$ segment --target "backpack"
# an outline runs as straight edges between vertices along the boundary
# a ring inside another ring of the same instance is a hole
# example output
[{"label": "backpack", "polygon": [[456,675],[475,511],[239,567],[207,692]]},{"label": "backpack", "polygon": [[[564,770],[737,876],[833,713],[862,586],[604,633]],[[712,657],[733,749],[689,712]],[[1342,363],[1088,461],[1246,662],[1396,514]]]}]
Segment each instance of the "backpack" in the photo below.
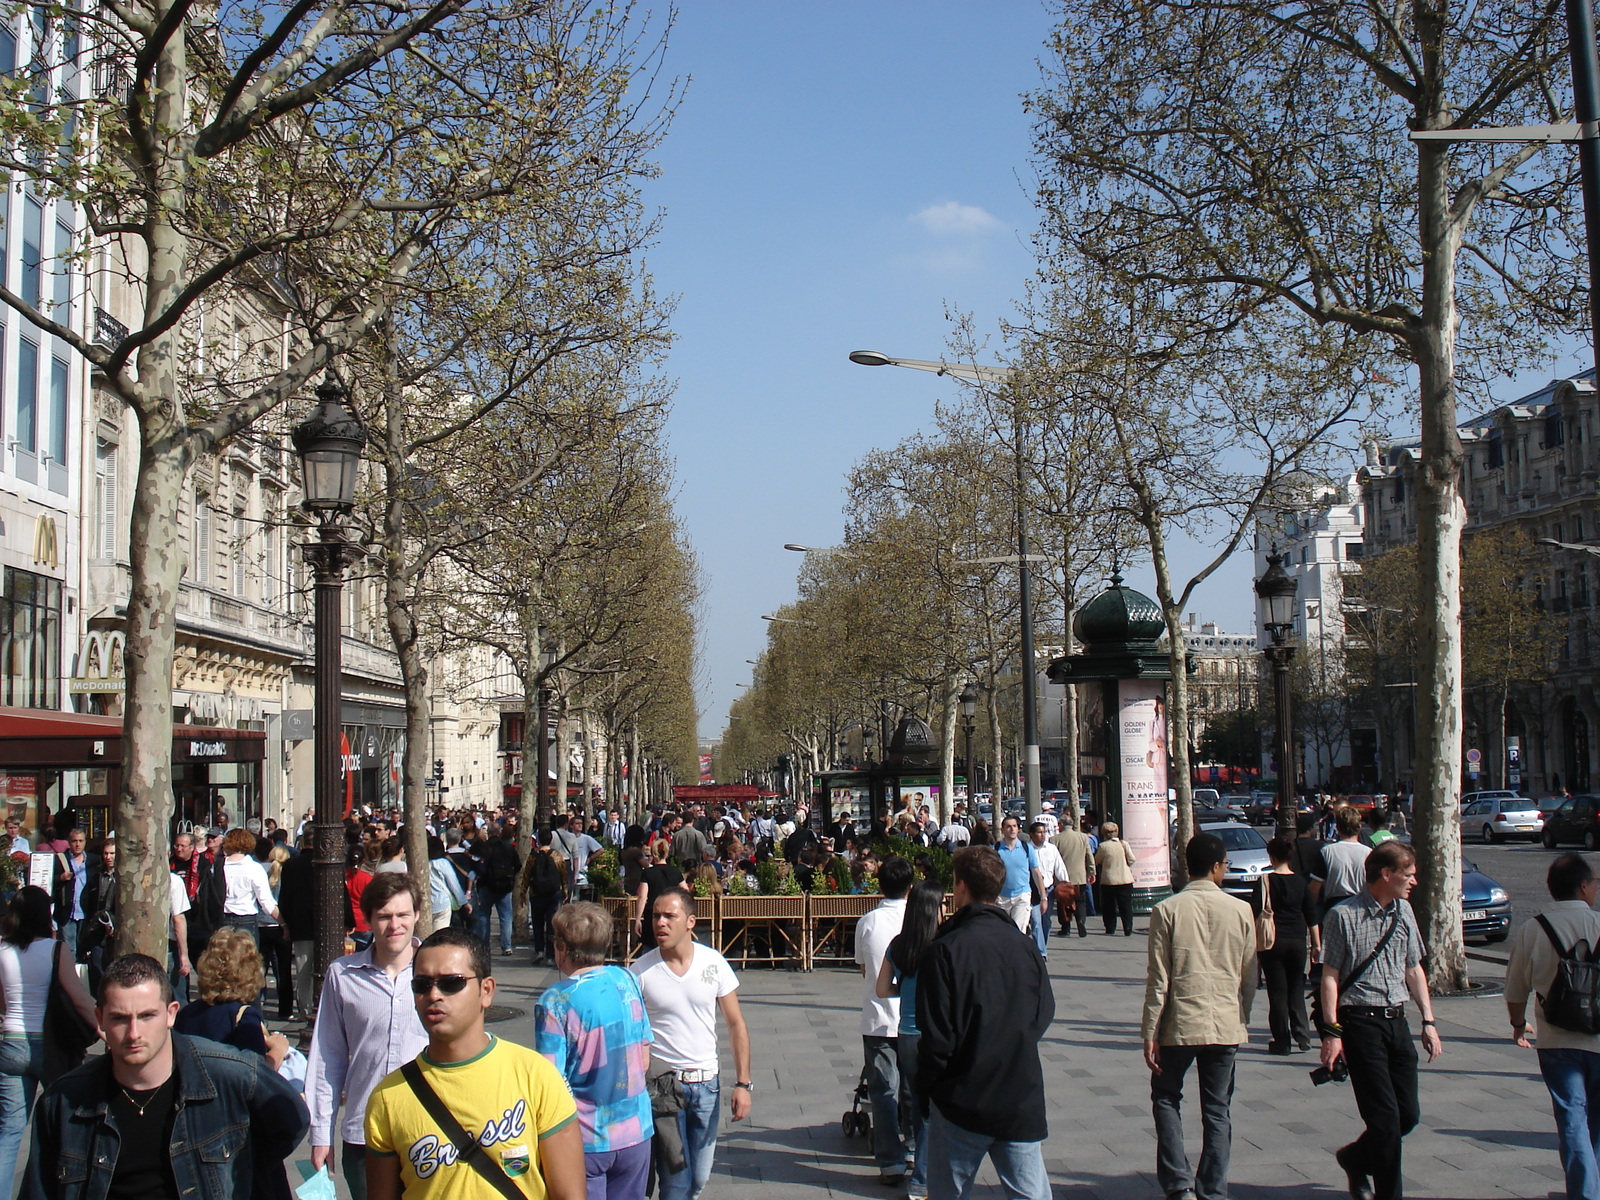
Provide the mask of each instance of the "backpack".
[{"label": "backpack", "polygon": [[508,895],[514,890],[516,882],[515,858],[510,848],[503,842],[492,842],[486,847],[481,884],[485,891],[496,896]]},{"label": "backpack", "polygon": [[540,896],[549,896],[562,891],[564,884],[562,872],[556,865],[549,851],[541,850],[534,854],[530,868],[529,889],[532,894]]},{"label": "backpack", "polygon": [[1554,1026],[1570,1032],[1592,1035],[1600,1033],[1600,947],[1591,947],[1587,940],[1580,940],[1569,950],[1563,948],[1553,928],[1542,913],[1536,919],[1550,940],[1560,959],[1549,992],[1540,998],[1544,1019]]}]

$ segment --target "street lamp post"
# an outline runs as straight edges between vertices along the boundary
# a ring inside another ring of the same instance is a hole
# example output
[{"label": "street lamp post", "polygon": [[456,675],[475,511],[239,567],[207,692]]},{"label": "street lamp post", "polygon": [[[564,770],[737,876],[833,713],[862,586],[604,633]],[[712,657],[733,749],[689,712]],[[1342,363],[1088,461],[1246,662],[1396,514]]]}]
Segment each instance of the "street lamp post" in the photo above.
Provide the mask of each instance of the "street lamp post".
[{"label": "street lamp post", "polygon": [[[1037,721],[1037,685],[1034,656],[1031,563],[1039,557],[1030,554],[1026,509],[1026,480],[1023,455],[1024,431],[1019,402],[1014,409],[1013,433],[1015,442],[1017,549],[1015,560],[1019,570],[1020,638],[1019,672],[1022,691],[1022,748],[1023,789],[1029,814],[1039,813],[1041,760]],[[1003,384],[1015,374],[1014,368],[895,358],[873,350],[860,350],[849,353],[850,362],[866,366],[891,365],[955,377],[969,382]]]},{"label": "street lamp post", "polygon": [[1287,640],[1293,621],[1298,582],[1283,569],[1285,558],[1274,549],[1267,559],[1268,568],[1255,585],[1261,608],[1262,623],[1272,639],[1262,650],[1273,671],[1276,727],[1276,753],[1278,764],[1276,831],[1278,837],[1288,840],[1295,838],[1294,766],[1289,666],[1295,649]]},{"label": "street lamp post", "polygon": [[316,911],[313,995],[320,998],[323,978],[334,959],[343,953],[345,930],[342,813],[339,804],[342,766],[339,747],[342,686],[342,592],[344,572],[360,555],[360,547],[348,539],[344,522],[354,506],[356,480],[367,429],[344,403],[348,392],[332,373],[316,390],[318,404],[309,417],[292,431],[293,443],[302,463],[303,508],[317,519],[318,539],[301,547],[315,580],[314,620],[315,672],[314,701],[314,891]]},{"label": "street lamp post", "polygon": [[[555,788],[549,780],[550,771],[549,754],[550,747],[549,730],[550,713],[553,696],[548,676],[556,657],[553,643],[543,642],[540,651],[540,676],[537,696],[538,746],[536,767],[537,781],[535,819],[540,829],[551,827],[555,808]],[[539,830],[530,831],[530,845],[537,845]]]},{"label": "street lamp post", "polygon": [[965,736],[965,769],[969,806],[975,807],[976,781],[973,753],[973,736],[977,703],[977,690],[973,683],[968,682],[960,693],[959,702]]}]

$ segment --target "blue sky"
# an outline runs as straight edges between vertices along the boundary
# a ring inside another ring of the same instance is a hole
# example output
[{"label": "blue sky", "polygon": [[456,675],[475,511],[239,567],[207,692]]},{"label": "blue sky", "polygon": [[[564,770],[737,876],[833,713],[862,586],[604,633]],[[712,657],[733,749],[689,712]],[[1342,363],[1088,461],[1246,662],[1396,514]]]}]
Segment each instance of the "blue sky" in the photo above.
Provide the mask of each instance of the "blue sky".
[{"label": "blue sky", "polygon": [[[826,547],[840,537],[844,477],[859,456],[931,426],[935,401],[954,397],[953,384],[923,372],[855,367],[847,352],[866,347],[909,358],[939,358],[948,336],[947,307],[971,311],[981,329],[994,330],[1024,288],[1032,265],[1027,239],[1034,226],[1028,125],[1019,98],[1038,79],[1036,61],[1051,25],[1043,5],[1018,0],[839,3],[831,0],[683,0],[667,57],[667,73],[691,78],[686,99],[658,157],[664,174],[646,189],[646,201],[664,210],[663,236],[648,258],[658,289],[679,297],[668,373],[679,383],[669,434],[680,472],[677,505],[704,569],[700,734],[714,739],[767,634],[761,616],[792,598],[800,556],[781,549],[786,541]],[[1254,622],[1249,557],[1242,554],[1199,589],[1192,610],[1236,630]],[[1184,546],[1173,557],[1183,579],[1203,561],[1202,548]],[[1153,590],[1147,567],[1128,570],[1131,585]]]}]

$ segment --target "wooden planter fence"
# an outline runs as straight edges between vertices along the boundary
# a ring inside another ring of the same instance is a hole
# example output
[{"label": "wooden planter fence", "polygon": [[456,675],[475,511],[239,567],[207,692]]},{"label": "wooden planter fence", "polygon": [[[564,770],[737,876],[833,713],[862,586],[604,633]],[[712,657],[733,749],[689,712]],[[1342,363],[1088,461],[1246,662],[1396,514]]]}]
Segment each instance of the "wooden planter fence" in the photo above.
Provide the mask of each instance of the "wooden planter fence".
[{"label": "wooden planter fence", "polygon": [[[720,896],[696,898],[696,937],[741,966],[793,964],[804,970],[812,970],[818,961],[831,965],[854,964],[854,929],[856,921],[877,906],[883,898],[878,895],[803,894],[772,896]],[[614,919],[612,958],[621,963],[631,962],[641,949],[632,931],[633,897],[603,897],[600,902]]]}]

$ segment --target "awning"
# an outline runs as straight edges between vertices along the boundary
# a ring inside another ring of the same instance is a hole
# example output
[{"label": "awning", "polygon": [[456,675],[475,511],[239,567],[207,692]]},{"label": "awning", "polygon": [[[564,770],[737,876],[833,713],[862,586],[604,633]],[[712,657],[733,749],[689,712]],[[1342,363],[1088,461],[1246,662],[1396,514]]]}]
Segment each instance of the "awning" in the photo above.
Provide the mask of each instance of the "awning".
[{"label": "awning", "polygon": [[[96,766],[121,766],[124,722],[118,717],[7,707],[0,707],[0,767],[45,768],[82,768]],[[177,725],[173,729],[173,761],[181,762],[230,761],[262,761],[265,756],[265,732],[205,726]]]}]

